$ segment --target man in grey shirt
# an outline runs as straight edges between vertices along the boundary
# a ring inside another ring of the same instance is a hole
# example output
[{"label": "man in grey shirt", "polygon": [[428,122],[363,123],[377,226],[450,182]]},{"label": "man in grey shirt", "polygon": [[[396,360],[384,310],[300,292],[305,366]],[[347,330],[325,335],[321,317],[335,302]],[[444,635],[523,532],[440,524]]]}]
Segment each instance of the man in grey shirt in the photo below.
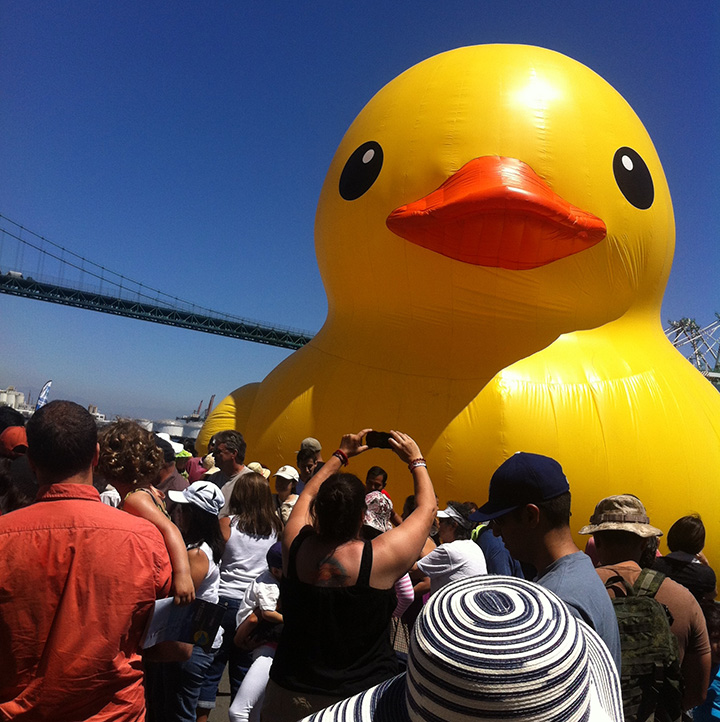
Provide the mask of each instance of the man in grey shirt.
[{"label": "man in grey shirt", "polygon": [[536,583],[552,591],[566,603],[573,614],[592,627],[605,642],[620,671],[620,645],[618,627],[612,603],[589,558],[574,543],[569,525],[571,497],[568,482],[559,463],[549,457],[519,451],[503,463],[494,473],[490,483],[489,500],[472,516],[473,520],[481,521],[492,520],[493,530],[496,536],[501,536],[510,554],[521,562],[533,565],[537,571]]},{"label": "man in grey shirt", "polygon": [[237,479],[244,474],[253,472],[244,463],[246,451],[246,443],[241,433],[234,430],[226,430],[218,433],[214,436],[214,448],[212,452],[216,466],[221,470],[212,477],[212,482],[219,486],[225,499],[225,503],[219,514],[220,518],[230,516],[230,499]]}]

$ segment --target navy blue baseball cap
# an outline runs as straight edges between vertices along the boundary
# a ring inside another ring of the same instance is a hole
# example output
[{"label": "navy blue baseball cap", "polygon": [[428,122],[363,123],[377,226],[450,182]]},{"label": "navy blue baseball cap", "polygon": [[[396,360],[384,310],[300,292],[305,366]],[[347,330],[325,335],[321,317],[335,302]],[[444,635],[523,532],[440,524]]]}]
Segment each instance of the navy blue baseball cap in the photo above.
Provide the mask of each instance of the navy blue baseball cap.
[{"label": "navy blue baseball cap", "polygon": [[489,501],[470,516],[470,520],[478,522],[487,521],[500,517],[526,504],[535,504],[555,498],[569,491],[569,484],[560,464],[552,458],[537,454],[524,452],[517,452],[503,463],[492,476],[489,488]]},{"label": "navy blue baseball cap", "polygon": [[279,541],[273,544],[269,549],[266,555],[266,560],[269,568],[275,568],[282,569],[282,543]]}]

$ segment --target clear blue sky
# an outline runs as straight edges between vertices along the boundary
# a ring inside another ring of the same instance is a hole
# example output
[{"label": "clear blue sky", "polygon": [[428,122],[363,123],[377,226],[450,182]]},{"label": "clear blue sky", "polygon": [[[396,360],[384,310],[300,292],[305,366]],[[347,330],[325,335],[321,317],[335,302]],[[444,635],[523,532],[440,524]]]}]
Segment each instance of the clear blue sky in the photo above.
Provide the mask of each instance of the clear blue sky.
[{"label": "clear blue sky", "polygon": [[[313,226],[316,201],[328,165],[346,128],[374,93],[406,68],[436,53],[464,45],[503,42],[540,45],[565,53],[594,69],[624,95],[646,125],[663,163],[674,201],[678,246],[663,309],[663,319],[689,316],[708,324],[720,308],[720,4],[715,0],[610,2],[479,0],[460,2],[194,2],[49,2],[4,0],[0,28],[0,213],[54,241],[125,275],[208,307],[275,324],[317,331],[325,318],[326,302],[314,255]],[[262,379],[289,352],[234,340],[0,295],[0,389],[12,384],[35,395],[48,377],[55,381],[51,397],[97,404],[103,412],[162,418],[188,413],[215,393],[219,399],[244,382]]]}]

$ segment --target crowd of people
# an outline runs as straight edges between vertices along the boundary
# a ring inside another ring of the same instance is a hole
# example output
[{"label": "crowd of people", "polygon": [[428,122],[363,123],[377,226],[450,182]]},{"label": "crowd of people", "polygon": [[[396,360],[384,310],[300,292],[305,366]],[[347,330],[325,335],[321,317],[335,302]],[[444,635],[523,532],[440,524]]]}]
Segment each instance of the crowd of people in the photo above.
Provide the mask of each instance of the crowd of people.
[{"label": "crowd of people", "polygon": [[[0,408],[0,719],[206,721],[212,714],[226,666],[231,688],[230,721],[293,722],[297,720],[624,720],[630,722],[720,719],[720,613],[714,572],[704,555],[705,527],[697,513],[681,517],[667,532],[668,555],[657,551],[663,531],[652,525],[642,501],[630,493],[599,499],[593,515],[576,533],[589,539],[581,550],[570,528],[571,486],[557,460],[522,451],[505,460],[491,477],[487,499],[439,503],[419,444],[403,431],[389,431],[387,446],[407,465],[414,491],[397,510],[390,497],[388,473],[380,466],[362,467],[370,428],[344,435],[325,460],[318,439],[304,438],[295,457],[274,472],[260,461],[246,463],[247,449],[242,434],[232,429],[216,433],[206,450],[155,435],[131,421],[119,420],[98,430],[90,413],[71,401],[53,401],[35,412],[28,422],[9,406]],[[168,640],[149,646],[144,641],[158,599],[179,610],[202,603],[218,608],[217,631],[207,640]]]}]

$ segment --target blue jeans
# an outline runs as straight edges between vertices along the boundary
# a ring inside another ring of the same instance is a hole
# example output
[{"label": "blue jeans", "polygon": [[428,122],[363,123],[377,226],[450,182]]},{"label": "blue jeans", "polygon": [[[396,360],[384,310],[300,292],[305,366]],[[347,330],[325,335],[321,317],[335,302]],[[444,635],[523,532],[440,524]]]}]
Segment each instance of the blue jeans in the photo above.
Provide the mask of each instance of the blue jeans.
[{"label": "blue jeans", "polygon": [[239,649],[233,642],[237,626],[236,619],[241,600],[220,596],[219,603],[227,608],[220,624],[223,629],[223,641],[221,647],[217,650],[206,674],[205,680],[200,691],[198,707],[205,709],[214,709],[218,687],[226,664],[229,665],[229,678],[231,689],[231,700],[235,697],[252,662],[251,653]]},{"label": "blue jeans", "polygon": [[200,691],[213,659],[213,654],[204,652],[200,647],[194,646],[191,658],[185,662],[145,662],[145,679],[147,710],[147,722],[195,722]]}]

